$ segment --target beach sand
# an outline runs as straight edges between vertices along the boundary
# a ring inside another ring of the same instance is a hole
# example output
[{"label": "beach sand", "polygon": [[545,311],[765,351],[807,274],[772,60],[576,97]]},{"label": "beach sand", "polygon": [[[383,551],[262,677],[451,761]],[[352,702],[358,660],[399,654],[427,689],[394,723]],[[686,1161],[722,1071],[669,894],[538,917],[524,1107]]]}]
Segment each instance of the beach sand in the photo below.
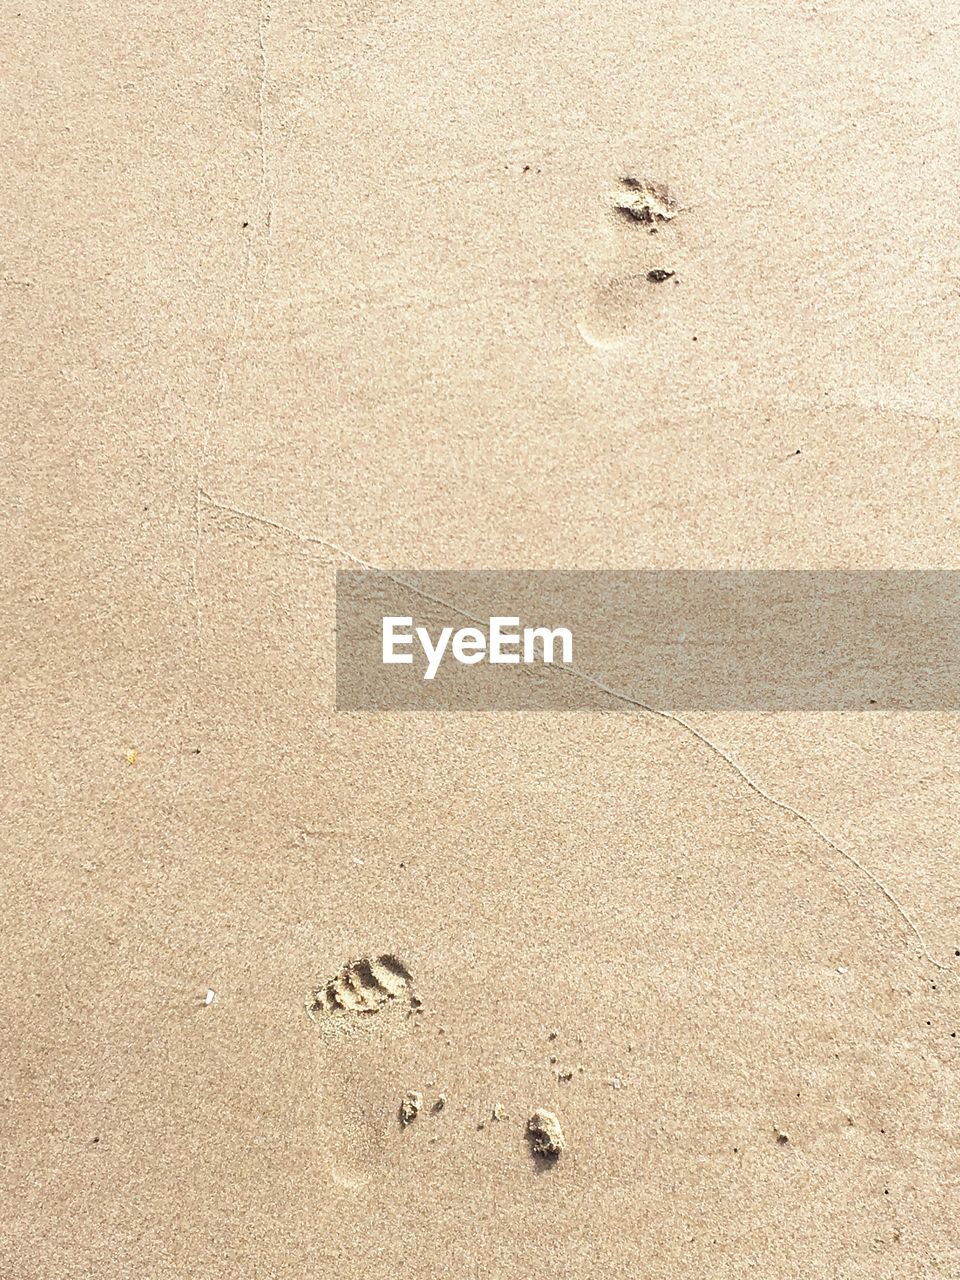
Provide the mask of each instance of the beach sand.
[{"label": "beach sand", "polygon": [[[955,714],[689,714],[695,729],[625,708],[578,714],[338,714],[334,708],[334,574],[354,557],[398,568],[953,567],[958,534],[959,65],[952,7],[873,0],[595,5],[181,3],[5,6],[2,264],[6,690],[3,935],[0,1273],[11,1280],[640,1277],[946,1277],[960,1273],[960,885],[956,849],[958,728]],[[526,1123],[542,1107],[560,1118],[566,1149],[553,1161],[535,1157]],[[649,222],[622,208],[639,188],[666,200],[673,216]],[[364,958],[394,973],[393,999],[365,974]],[[401,1098],[422,1094],[420,1113],[402,1125]]]}]

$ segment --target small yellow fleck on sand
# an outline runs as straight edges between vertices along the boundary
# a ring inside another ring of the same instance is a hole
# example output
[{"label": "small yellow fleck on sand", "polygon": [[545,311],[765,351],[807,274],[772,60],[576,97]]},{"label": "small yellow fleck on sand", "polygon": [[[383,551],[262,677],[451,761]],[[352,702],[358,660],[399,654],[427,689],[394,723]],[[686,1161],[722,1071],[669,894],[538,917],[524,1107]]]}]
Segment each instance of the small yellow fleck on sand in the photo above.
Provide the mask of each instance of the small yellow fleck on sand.
[{"label": "small yellow fleck on sand", "polygon": [[128,764],[132,766],[136,766],[138,759],[138,752],[135,748],[126,752],[126,759]]}]

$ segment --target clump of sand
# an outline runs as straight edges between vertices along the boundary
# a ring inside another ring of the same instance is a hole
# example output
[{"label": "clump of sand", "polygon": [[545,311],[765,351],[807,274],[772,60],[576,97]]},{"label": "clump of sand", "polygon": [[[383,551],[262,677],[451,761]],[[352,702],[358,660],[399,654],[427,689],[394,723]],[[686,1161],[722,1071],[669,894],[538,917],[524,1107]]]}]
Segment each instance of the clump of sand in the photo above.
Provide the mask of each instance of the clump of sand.
[{"label": "clump of sand", "polygon": [[405,1127],[412,1123],[421,1112],[423,1105],[423,1096],[419,1091],[411,1090],[404,1094],[401,1100],[399,1113],[401,1125]]},{"label": "clump of sand", "polygon": [[556,1161],[565,1148],[566,1143],[558,1117],[553,1113],[544,1109],[538,1109],[532,1114],[527,1123],[527,1132],[534,1154]]}]

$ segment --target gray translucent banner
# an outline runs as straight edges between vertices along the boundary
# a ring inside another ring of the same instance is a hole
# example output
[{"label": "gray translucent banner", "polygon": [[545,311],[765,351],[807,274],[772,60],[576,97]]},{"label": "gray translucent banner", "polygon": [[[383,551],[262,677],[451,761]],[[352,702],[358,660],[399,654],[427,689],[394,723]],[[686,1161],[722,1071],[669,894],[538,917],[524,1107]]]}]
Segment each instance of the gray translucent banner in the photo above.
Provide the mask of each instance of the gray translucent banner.
[{"label": "gray translucent banner", "polygon": [[336,699],[341,710],[570,710],[626,707],[623,697],[663,710],[779,710],[956,709],[960,703],[960,571],[338,571],[337,579]]}]

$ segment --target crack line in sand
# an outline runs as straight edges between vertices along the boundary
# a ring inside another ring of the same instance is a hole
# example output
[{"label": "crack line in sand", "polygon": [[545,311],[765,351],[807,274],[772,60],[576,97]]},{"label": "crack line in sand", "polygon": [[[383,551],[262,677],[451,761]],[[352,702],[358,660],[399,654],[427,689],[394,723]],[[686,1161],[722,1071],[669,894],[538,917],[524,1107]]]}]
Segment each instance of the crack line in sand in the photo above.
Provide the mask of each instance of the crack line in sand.
[{"label": "crack line in sand", "polygon": [[[878,876],[825,832],[814,819],[787,801],[779,799],[756,781],[734,757],[695,726],[677,714],[657,708],[629,694],[616,690],[591,674],[570,665],[554,664],[551,669],[588,683],[617,700],[681,727],[721,760],[755,794],[770,805],[798,821],[828,848],[859,871],[893,908],[910,930],[920,947],[923,957],[939,971],[951,971],[952,967],[937,960],[932,954],[918,925],[896,896]],[[286,534],[301,542],[324,547],[366,570],[377,573],[414,594],[453,611],[469,621],[485,625],[489,620],[480,619],[455,603],[439,598],[389,571],[367,561],[333,542],[318,536],[307,534],[276,520],[215,499],[204,490],[199,490],[200,497],[210,507]]]},{"label": "crack line in sand", "polygon": [[[270,18],[269,0],[257,0],[257,47],[258,65],[257,110],[259,165],[259,177],[253,221],[254,235],[247,237],[241,276],[234,303],[230,330],[224,343],[218,367],[213,406],[209,414],[204,417],[196,463],[196,483],[194,520],[195,532],[190,571],[190,585],[194,603],[197,671],[199,676],[203,668],[202,594],[200,586],[202,484],[208,456],[208,448],[211,429],[218,425],[224,407],[227,373],[231,355],[238,347],[237,338],[242,322],[256,255],[255,241],[269,184],[268,160],[266,138],[266,96],[268,77],[266,33]],[[267,219],[267,248],[269,252],[271,212],[268,204]]]}]

